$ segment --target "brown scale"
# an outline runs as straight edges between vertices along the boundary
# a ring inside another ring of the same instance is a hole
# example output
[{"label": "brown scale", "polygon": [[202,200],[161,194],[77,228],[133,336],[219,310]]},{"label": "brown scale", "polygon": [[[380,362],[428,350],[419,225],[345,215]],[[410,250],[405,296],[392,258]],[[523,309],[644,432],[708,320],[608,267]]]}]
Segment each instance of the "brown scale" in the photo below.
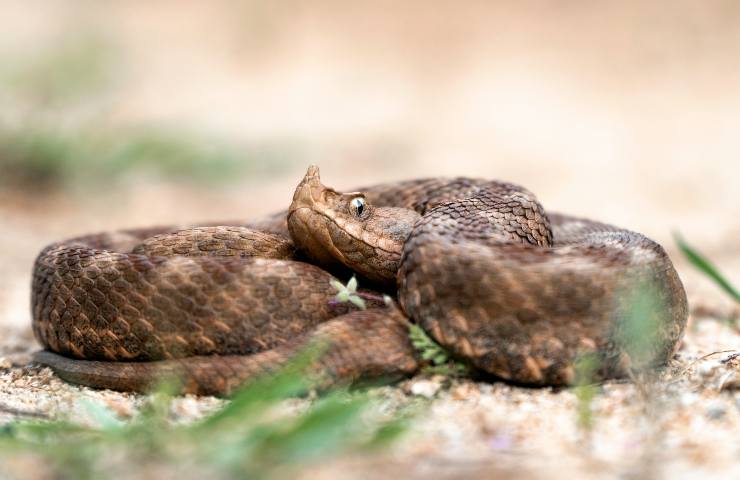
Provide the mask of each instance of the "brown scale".
[{"label": "brown scale", "polygon": [[[630,363],[616,341],[626,313],[620,300],[626,291],[643,281],[651,281],[663,306],[656,319],[660,334],[654,345],[656,364],[668,361],[681,339],[687,318],[686,297],[680,281],[663,248],[641,235],[593,221],[546,213],[533,194],[513,184],[475,179],[424,179],[369,187],[353,193],[340,193],[321,185],[317,167],[311,167],[297,188],[289,211],[251,225],[141,229],[82,237],[47,247],[35,262],[32,291],[33,329],[46,350],[36,357],[67,380],[101,388],[144,391],[163,376],[178,375],[183,379],[183,391],[204,394],[228,394],[242,383],[283,365],[298,351],[317,339],[328,342],[328,349],[310,369],[319,386],[378,377],[392,378],[413,373],[419,364],[407,336],[408,318],[422,327],[443,346],[480,369],[508,380],[535,385],[564,385],[573,381],[574,363],[582,353],[595,352],[603,358],[601,377],[622,376]],[[351,270],[387,291],[396,291],[400,309],[370,300],[368,311],[356,311],[350,304],[335,305],[330,273],[340,267]]]}]

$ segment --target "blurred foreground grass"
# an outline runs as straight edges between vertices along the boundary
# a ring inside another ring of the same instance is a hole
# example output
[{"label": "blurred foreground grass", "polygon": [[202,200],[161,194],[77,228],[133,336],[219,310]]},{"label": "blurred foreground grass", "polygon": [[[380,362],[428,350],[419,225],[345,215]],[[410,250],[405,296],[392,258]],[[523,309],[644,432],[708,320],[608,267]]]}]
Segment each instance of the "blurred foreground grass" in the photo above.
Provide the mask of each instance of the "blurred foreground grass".
[{"label": "blurred foreground grass", "polygon": [[[633,381],[644,389],[645,385],[656,382],[656,367],[662,366],[666,359],[663,350],[665,345],[661,335],[666,319],[664,313],[668,307],[661,299],[658,287],[650,281],[636,277],[631,285],[622,292],[619,298],[619,320],[614,326],[613,341],[628,361],[627,373]],[[590,435],[596,419],[593,410],[593,402],[601,392],[602,380],[598,372],[604,368],[611,369],[610,362],[598,351],[585,351],[575,360],[575,378],[571,386],[576,399],[576,423],[586,439],[590,439]]]},{"label": "blurred foreground grass", "polygon": [[[109,409],[99,404],[84,400],[77,403],[93,425],[84,425],[63,419],[50,421],[32,420],[16,421],[0,427],[0,466],[0,472],[8,478],[38,478],[39,472],[47,472],[51,478],[70,478],[79,479],[137,477],[140,473],[159,471],[173,478],[291,478],[299,468],[306,468],[318,461],[358,452],[372,452],[389,444],[404,432],[409,412],[381,413],[377,402],[365,391],[335,390],[313,402],[301,413],[286,411],[286,398],[306,395],[311,391],[303,371],[311,361],[311,353],[302,355],[277,374],[258,379],[241,390],[221,410],[195,423],[177,425],[170,416],[171,399],[166,386],[149,397],[146,404],[132,420],[122,421]],[[27,472],[28,460],[36,467]]]},{"label": "blurred foreground grass", "polygon": [[[660,416],[665,409],[666,396],[664,392],[672,382],[660,383],[653,368],[656,358],[655,346],[659,343],[661,325],[658,319],[667,306],[662,302],[654,285],[636,281],[630,290],[624,293],[621,302],[625,314],[623,323],[616,339],[630,360],[631,366],[630,376],[635,383],[643,408],[643,416],[648,426],[645,443],[646,447],[642,454],[641,478],[655,478],[655,472],[651,470],[657,468],[657,459],[661,441]],[[598,355],[585,354],[575,364],[576,377],[571,390],[576,398],[576,422],[589,449],[592,441],[591,433],[596,419],[593,402],[601,392],[601,385],[597,380],[596,373],[601,365]],[[737,302],[740,301],[740,294],[737,289],[718,269],[712,262],[684,240],[680,235],[676,234],[675,239],[680,250],[693,266],[718,286]],[[737,328],[737,324],[733,321],[732,327]]]}]

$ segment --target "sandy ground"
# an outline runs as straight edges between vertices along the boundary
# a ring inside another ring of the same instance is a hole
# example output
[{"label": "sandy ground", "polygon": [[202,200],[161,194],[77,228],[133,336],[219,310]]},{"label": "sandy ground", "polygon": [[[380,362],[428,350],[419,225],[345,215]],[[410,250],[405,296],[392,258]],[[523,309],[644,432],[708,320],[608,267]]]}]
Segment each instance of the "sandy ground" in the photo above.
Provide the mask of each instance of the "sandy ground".
[{"label": "sandy ground", "polygon": [[[380,457],[342,460],[304,474],[308,478],[375,478],[386,475],[420,478],[554,478],[664,478],[740,477],[740,398],[737,365],[731,355],[740,348],[740,334],[721,320],[738,316],[738,307],[681,259],[671,235],[677,230],[713,260],[737,286],[740,282],[740,135],[740,46],[736,27],[740,14],[735,2],[569,2],[555,6],[540,2],[403,2],[280,2],[217,1],[101,2],[66,0],[39,2],[1,0],[5,28],[0,33],[0,56],[7,67],[73,33],[88,33],[113,45],[116,78],[108,91],[62,112],[43,112],[61,128],[172,127],[241,142],[277,142],[298,150],[297,160],[267,177],[249,178],[217,188],[175,186],[134,178],[114,190],[104,179],[94,188],[51,194],[30,189],[0,192],[0,407],[55,415],[76,411],[74,404],[81,396],[100,400],[125,415],[136,408],[137,396],[80,389],[60,382],[47,371],[25,367],[28,353],[38,348],[29,329],[29,283],[33,257],[47,243],[87,232],[145,225],[251,218],[285,207],[308,162],[319,163],[326,183],[341,189],[380,181],[430,175],[481,176],[519,182],[536,193],[546,208],[591,217],[640,231],[662,243],[674,259],[689,296],[692,321],[679,354],[649,400],[631,383],[607,383],[595,400],[595,425],[590,440],[576,427],[573,392],[458,381],[441,389],[436,379],[419,378],[377,392],[389,404],[402,404],[417,395],[432,396],[431,408],[402,443]],[[10,90],[0,90],[0,125],[17,126],[30,107]],[[192,418],[219,404],[216,399],[187,397],[175,406],[183,418]],[[0,423],[14,416],[0,413]]]}]

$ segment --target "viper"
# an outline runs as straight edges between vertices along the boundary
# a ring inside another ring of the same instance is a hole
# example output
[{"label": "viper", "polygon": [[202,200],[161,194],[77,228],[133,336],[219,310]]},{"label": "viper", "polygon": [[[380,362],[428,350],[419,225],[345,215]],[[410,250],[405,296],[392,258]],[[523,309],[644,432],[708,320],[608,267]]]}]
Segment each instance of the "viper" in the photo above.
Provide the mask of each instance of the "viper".
[{"label": "viper", "polygon": [[[574,381],[576,363],[584,354],[598,357],[597,379],[621,377],[637,364],[623,340],[636,314],[630,300],[635,292],[649,292],[655,307],[637,321],[650,327],[650,366],[664,364],[674,355],[687,322],[687,299],[681,282],[664,248],[643,235],[602,223],[546,211],[531,192],[511,183],[471,178],[428,178],[378,185],[343,194],[322,184],[317,166],[311,166],[296,189],[289,209],[260,222],[182,228],[166,227],[93,234],[46,246],[35,261],[32,284],[32,322],[34,334],[46,350],[36,354],[35,361],[50,366],[63,380],[99,388],[145,391],[165,376],[179,376],[184,393],[227,395],[255,377],[277,370],[314,341],[326,345],[310,369],[329,384],[381,377],[394,378],[414,374],[422,363],[409,338],[409,324],[414,323],[454,356],[497,378],[530,385],[567,385]],[[335,282],[355,275],[368,290],[360,290],[366,309],[336,299]]]}]

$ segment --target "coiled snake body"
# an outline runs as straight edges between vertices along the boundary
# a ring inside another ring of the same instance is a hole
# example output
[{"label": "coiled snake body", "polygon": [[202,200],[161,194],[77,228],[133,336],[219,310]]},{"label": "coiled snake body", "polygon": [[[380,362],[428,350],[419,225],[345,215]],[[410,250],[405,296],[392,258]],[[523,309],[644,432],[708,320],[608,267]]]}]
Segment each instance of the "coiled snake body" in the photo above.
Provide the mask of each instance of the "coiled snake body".
[{"label": "coiled snake body", "polygon": [[[46,350],[35,355],[38,362],[51,366],[65,380],[90,386],[123,390],[145,390],[164,375],[177,375],[184,380],[183,391],[201,394],[227,394],[251,378],[281,366],[313,339],[320,338],[329,346],[312,367],[330,382],[346,382],[368,377],[395,377],[414,373],[421,363],[408,338],[409,318],[453,354],[500,378],[533,385],[565,385],[573,381],[575,363],[581,354],[595,353],[600,360],[597,375],[602,378],[623,376],[633,361],[619,340],[631,307],[624,300],[632,290],[648,285],[659,307],[648,320],[656,328],[650,344],[652,363],[664,363],[674,354],[688,318],[684,288],[663,248],[642,235],[600,223],[546,212],[530,192],[512,184],[476,179],[425,179],[382,185],[343,194],[321,185],[317,167],[311,167],[297,188],[289,212],[258,224],[177,229],[157,228],[92,235],[54,244],[43,250],[35,263],[32,288],[33,331]],[[370,299],[367,311],[334,301],[331,272],[343,277],[355,271],[365,283],[396,294],[400,308]]]}]

